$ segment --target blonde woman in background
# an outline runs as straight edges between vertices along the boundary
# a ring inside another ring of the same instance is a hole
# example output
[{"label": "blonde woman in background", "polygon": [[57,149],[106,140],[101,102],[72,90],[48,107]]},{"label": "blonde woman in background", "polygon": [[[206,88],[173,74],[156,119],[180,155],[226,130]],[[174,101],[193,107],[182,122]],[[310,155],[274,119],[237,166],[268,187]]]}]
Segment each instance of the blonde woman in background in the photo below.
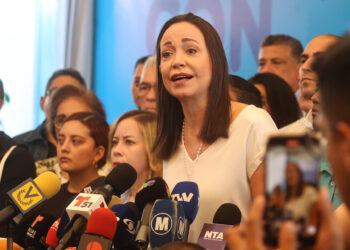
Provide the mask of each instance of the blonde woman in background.
[{"label": "blonde woman in background", "polygon": [[118,167],[118,164],[123,163],[127,163],[134,167],[137,173],[137,179],[132,187],[127,191],[121,197],[124,202],[130,201],[134,201],[136,193],[145,181],[150,178],[160,176],[162,175],[162,162],[152,153],[152,149],[156,135],[156,115],[150,112],[138,110],[134,110],[124,113],[112,126],[110,132],[110,151],[109,158],[114,167]]}]

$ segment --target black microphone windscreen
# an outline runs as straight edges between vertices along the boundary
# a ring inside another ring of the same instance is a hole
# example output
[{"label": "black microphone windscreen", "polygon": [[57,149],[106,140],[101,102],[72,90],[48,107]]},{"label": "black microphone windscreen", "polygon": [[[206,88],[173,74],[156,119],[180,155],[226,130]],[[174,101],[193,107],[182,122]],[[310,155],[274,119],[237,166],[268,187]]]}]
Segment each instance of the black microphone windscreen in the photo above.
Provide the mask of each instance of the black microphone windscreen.
[{"label": "black microphone windscreen", "polygon": [[162,177],[156,177],[148,180],[142,185],[142,187],[136,195],[135,198],[135,203],[139,211],[143,211],[144,208],[147,203],[153,203],[155,200],[160,199],[169,199],[170,195],[168,186]]},{"label": "black microphone windscreen", "polygon": [[229,203],[225,203],[221,205],[216,212],[213,219],[213,223],[218,224],[222,224],[231,225],[235,226],[240,224],[242,215],[240,210],[235,204]]},{"label": "black microphone windscreen", "polygon": [[127,190],[133,185],[137,178],[137,174],[135,169],[133,167],[126,163],[120,163],[114,168],[112,170],[108,175],[105,180],[105,183],[110,185],[112,186],[114,190],[114,194],[120,197],[122,193],[123,193]]},{"label": "black microphone windscreen", "polygon": [[137,216],[137,219],[140,220],[141,218],[142,213],[140,212],[134,202],[128,202],[124,204],[127,205],[134,211]]}]

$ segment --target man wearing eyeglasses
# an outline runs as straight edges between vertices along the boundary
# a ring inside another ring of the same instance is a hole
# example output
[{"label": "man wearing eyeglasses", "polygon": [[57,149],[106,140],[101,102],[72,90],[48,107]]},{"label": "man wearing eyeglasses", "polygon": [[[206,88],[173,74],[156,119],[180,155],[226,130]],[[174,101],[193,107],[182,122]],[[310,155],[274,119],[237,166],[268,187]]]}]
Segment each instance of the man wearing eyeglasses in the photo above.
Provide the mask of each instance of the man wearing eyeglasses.
[{"label": "man wearing eyeglasses", "polygon": [[156,57],[154,56],[150,56],[146,61],[143,68],[140,80],[140,83],[138,87],[138,92],[139,108],[142,110],[153,112],[155,113],[157,111],[156,100],[157,75],[156,64]]},{"label": "man wearing eyeglasses", "polygon": [[[16,136],[14,139],[17,144],[24,145],[26,146],[36,162],[56,156],[56,141],[51,131],[48,130],[46,126],[46,120],[35,129]],[[79,72],[70,68],[62,69],[54,72],[48,81],[45,92],[45,95],[41,97],[40,102],[40,107],[45,113],[46,118],[48,117],[47,110],[47,104],[50,97],[54,89],[61,87],[65,85],[80,85],[86,88],[86,84],[84,79]]]}]

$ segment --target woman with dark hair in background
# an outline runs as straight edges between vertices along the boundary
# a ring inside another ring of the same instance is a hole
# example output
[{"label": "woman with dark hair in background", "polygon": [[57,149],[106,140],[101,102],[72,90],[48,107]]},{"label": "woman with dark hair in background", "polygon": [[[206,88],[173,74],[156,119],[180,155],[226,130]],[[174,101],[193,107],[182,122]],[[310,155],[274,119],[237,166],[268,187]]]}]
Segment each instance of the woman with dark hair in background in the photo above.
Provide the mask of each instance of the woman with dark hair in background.
[{"label": "woman with dark hair in background", "polygon": [[103,116],[95,113],[87,112],[78,112],[71,115],[63,121],[61,128],[57,132],[57,154],[60,168],[69,175],[69,181],[61,186],[60,192],[45,203],[40,213],[46,212],[57,218],[62,214],[68,200],[74,195],[80,193],[84,189],[90,191],[100,186],[103,186],[105,177],[100,177],[98,171],[106,162],[108,146],[108,137],[109,127]]},{"label": "woman with dark hair in background", "polygon": [[[51,131],[55,138],[57,140],[57,135],[67,117],[77,112],[92,112],[98,114],[105,119],[106,115],[104,110],[103,105],[93,92],[82,87],[74,85],[65,85],[65,86],[55,89],[50,97],[48,105],[48,120],[46,124],[48,126],[48,130]],[[57,163],[57,157],[53,157],[44,161],[37,161],[36,166],[37,174],[41,174],[41,173],[49,170],[55,172],[61,179],[62,183],[67,181],[68,177],[64,172],[62,172]]]},{"label": "woman with dark hair in background", "polygon": [[304,181],[303,172],[297,164],[292,162],[288,162],[285,173],[286,179],[285,209],[288,214],[284,215],[290,218],[299,223],[300,230],[304,235],[311,234],[310,227],[316,230],[317,220],[317,210],[316,206],[317,198],[317,189],[313,185],[309,184]]},{"label": "woman with dark hair in background", "polygon": [[246,80],[236,75],[230,75],[230,85],[229,92],[231,100],[247,104],[251,104],[256,106],[257,107],[261,108],[262,106],[262,100],[261,95],[259,91],[253,84]]},{"label": "woman with dark hair in background", "polygon": [[263,149],[266,138],[270,133],[275,132],[276,128],[271,118],[265,111],[254,106],[230,101],[228,88],[229,80],[227,60],[220,38],[214,28],[207,22],[200,17],[190,14],[176,16],[167,21],[161,29],[157,42],[157,72],[158,76],[157,95],[158,101],[157,110],[158,128],[154,150],[163,161],[163,176],[171,190],[179,181],[192,181],[198,183],[200,196],[198,214],[190,229],[189,241],[197,241],[204,222],[212,221],[215,212],[222,203],[230,202],[236,204],[242,212],[243,221],[247,216],[247,212],[252,198],[259,194],[263,194],[263,169],[260,165],[263,157]]},{"label": "woman with dark hair in background", "polygon": [[262,97],[263,107],[267,112],[269,112],[277,127],[279,129],[297,120],[301,117],[301,112],[298,103],[294,94],[290,86],[281,78],[271,73],[260,73],[255,75],[248,80],[260,91]]}]

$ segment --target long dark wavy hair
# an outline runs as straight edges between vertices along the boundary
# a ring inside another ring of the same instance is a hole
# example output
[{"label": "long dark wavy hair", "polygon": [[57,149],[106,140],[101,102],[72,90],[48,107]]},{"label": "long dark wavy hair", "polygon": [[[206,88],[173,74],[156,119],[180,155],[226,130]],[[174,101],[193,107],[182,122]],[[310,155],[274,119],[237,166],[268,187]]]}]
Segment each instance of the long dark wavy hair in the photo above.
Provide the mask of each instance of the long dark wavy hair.
[{"label": "long dark wavy hair", "polygon": [[200,134],[200,138],[206,142],[211,143],[220,137],[228,138],[228,128],[230,124],[230,100],[228,91],[229,81],[228,66],[224,49],[220,38],[213,26],[203,19],[191,13],[183,15],[179,15],[172,18],[165,23],[161,30],[157,40],[157,75],[158,79],[157,92],[157,136],[153,150],[156,152],[159,158],[165,160],[170,158],[176,150],[181,139],[181,129],[184,116],[180,102],[167,91],[164,86],[162,76],[159,67],[161,62],[160,45],[161,39],[168,28],[175,23],[186,22],[193,24],[202,32],[210,57],[212,64],[212,77],[209,89],[209,94],[208,103],[203,125]]}]

